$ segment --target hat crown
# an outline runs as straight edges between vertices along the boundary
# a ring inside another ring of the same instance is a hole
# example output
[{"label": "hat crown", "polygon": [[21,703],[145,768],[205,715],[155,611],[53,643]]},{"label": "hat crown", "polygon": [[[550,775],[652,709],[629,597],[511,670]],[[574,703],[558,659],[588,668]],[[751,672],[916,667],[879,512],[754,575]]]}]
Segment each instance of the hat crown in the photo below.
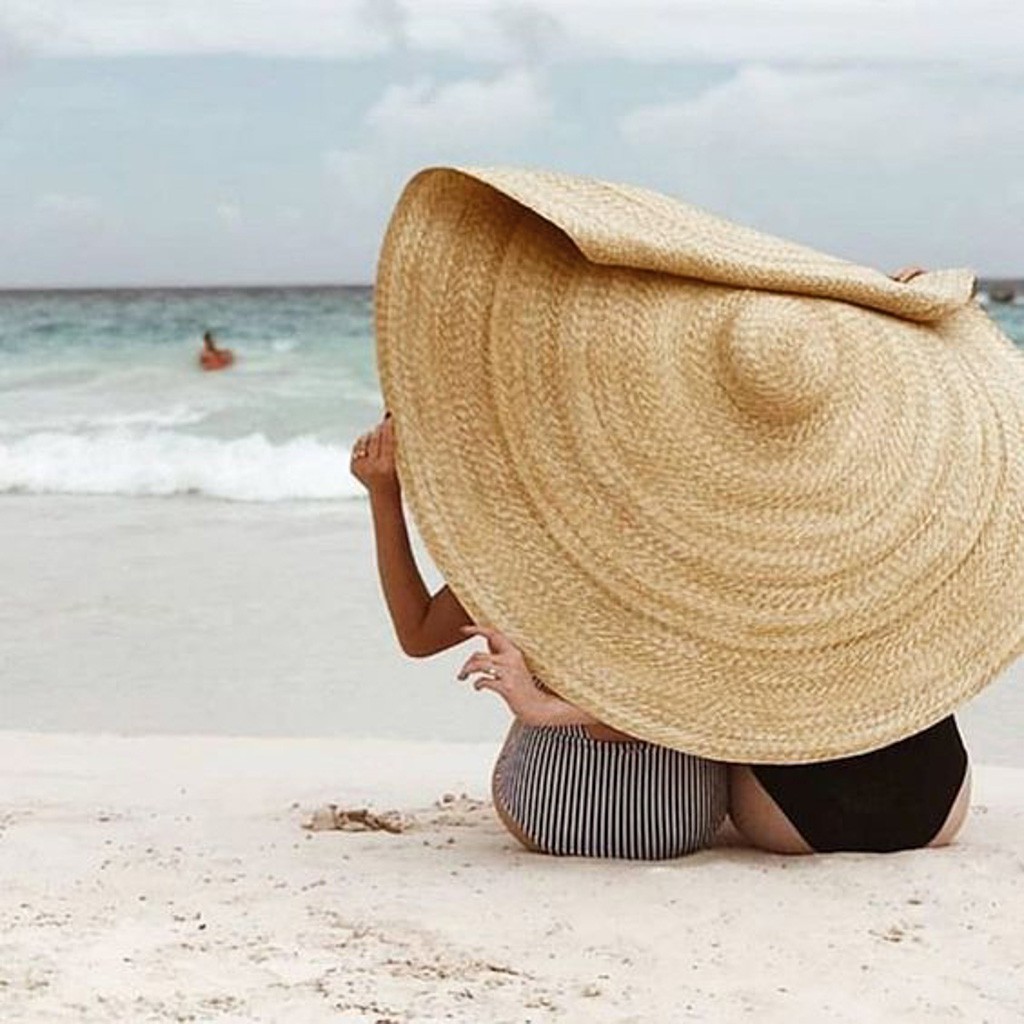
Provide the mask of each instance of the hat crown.
[{"label": "hat crown", "polygon": [[732,401],[744,412],[760,421],[777,424],[790,424],[805,418],[821,407],[835,388],[838,362],[838,354],[828,319],[816,310],[817,303],[790,296],[759,294],[754,301],[748,296],[732,318],[726,321],[719,345],[720,378]]}]

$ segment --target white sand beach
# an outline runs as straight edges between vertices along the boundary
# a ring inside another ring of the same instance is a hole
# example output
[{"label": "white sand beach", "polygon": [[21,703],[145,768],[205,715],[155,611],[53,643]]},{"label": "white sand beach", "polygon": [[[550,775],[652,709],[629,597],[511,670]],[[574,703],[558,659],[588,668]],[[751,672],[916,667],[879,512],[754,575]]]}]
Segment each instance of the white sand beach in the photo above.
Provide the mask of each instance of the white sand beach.
[{"label": "white sand beach", "polygon": [[[244,505],[205,501],[13,497],[0,502],[6,587],[0,603],[4,732],[0,741],[0,1021],[6,1022],[121,1021],[327,1022],[726,1021],[1020,1021],[1024,974],[1024,771],[1020,766],[1019,666],[965,710],[964,728],[978,767],[974,805],[960,843],[948,850],[788,859],[728,846],[662,865],[559,860],[526,853],[502,830],[489,806],[489,772],[507,717],[495,701],[452,680],[463,653],[412,663],[395,652],[374,575],[364,507]],[[328,804],[404,812],[413,827],[398,834],[302,830],[302,821]]]},{"label": "white sand beach", "polygon": [[0,597],[0,646],[5,664],[0,676],[0,700],[6,728],[72,732],[386,736],[467,741],[500,738],[507,716],[493,699],[454,681],[466,649],[425,661],[410,661],[397,649],[377,581],[368,511],[364,501],[248,504],[185,498],[125,498],[12,495],[0,499],[0,555],[6,585]]},{"label": "white sand beach", "polygon": [[[504,833],[486,803],[490,745],[356,741],[6,734],[0,747],[0,878],[0,1002],[4,1022],[117,1021],[345,1022],[708,1021],[1020,1021],[1024,964],[1024,771],[979,769],[974,807],[960,843],[947,850],[787,859],[728,846],[664,864],[592,862],[527,854]],[[303,831],[300,823],[325,802],[406,811],[414,825],[401,834]]]}]

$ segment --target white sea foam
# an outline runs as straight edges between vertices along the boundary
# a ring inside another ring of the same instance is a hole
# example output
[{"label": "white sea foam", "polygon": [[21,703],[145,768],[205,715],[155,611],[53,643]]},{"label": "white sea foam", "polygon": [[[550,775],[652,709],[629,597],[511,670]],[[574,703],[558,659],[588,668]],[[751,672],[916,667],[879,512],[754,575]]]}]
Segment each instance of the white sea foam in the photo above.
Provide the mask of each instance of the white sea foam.
[{"label": "white sea foam", "polygon": [[0,420],[0,435],[61,432],[67,430],[84,431],[108,428],[135,427],[151,427],[162,428],[195,425],[207,418],[207,412],[180,405],[172,408],[123,412],[71,414],[47,419],[23,422]]},{"label": "white sea foam", "polygon": [[260,434],[224,440],[164,430],[141,431],[120,427],[87,434],[39,432],[0,445],[0,492],[158,496],[192,493],[223,499],[260,502],[350,498],[362,492],[359,484],[348,474],[346,449],[307,436],[274,445]]}]

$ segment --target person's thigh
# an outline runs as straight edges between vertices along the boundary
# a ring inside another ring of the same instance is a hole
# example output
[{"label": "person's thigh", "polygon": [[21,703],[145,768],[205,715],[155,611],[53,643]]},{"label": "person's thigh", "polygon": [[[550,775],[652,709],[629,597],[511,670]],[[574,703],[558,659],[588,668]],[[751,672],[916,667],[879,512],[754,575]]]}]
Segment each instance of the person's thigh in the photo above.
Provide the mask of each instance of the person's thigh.
[{"label": "person's thigh", "polygon": [[928,847],[938,847],[951,844],[962,827],[969,809],[971,792],[971,770],[968,766],[959,791],[951,807],[948,815],[943,825],[937,834],[929,843]]},{"label": "person's thigh", "polygon": [[538,853],[542,852],[536,844],[520,827],[517,822],[513,819],[504,805],[499,770],[496,768],[492,776],[492,798],[495,811],[502,824],[510,834],[514,838],[525,848],[531,852]]},{"label": "person's thigh", "polygon": [[771,852],[787,854],[805,854],[814,852],[769,794],[765,790],[749,767],[740,765],[730,766],[730,785],[729,814],[738,831],[751,844]]}]

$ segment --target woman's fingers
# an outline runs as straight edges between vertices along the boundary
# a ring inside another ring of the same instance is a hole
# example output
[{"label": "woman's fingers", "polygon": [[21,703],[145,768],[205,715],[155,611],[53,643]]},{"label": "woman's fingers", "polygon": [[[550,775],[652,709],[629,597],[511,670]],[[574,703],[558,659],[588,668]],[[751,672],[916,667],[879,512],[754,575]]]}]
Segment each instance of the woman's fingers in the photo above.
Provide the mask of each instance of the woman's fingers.
[{"label": "woman's fingers", "polygon": [[506,654],[519,651],[514,644],[502,633],[498,629],[476,625],[468,625],[461,628],[467,636],[480,635],[486,639],[491,650],[497,654]]},{"label": "woman's fingers", "polygon": [[462,665],[457,674],[458,679],[463,680],[473,671],[478,667],[479,661],[479,654],[474,653]]},{"label": "woman's fingers", "polygon": [[353,463],[365,457],[367,452],[367,446],[368,434],[363,434],[357,438],[352,447],[350,458]]},{"label": "woman's fingers", "polygon": [[507,687],[504,681],[500,679],[496,679],[486,676],[482,676],[473,681],[472,685],[475,691],[479,692],[487,690],[493,692],[506,699],[508,698]]},{"label": "woman's fingers", "polygon": [[487,652],[476,652],[469,657],[458,673],[458,679],[464,679],[473,672],[489,672],[500,671],[500,664],[494,656]]},{"label": "woman's fingers", "polygon": [[352,454],[362,457],[377,458],[387,446],[393,447],[394,442],[393,435],[393,421],[388,417],[380,423],[373,429],[359,435],[352,448]]},{"label": "woman's fingers", "polygon": [[381,450],[381,427],[379,426],[370,434],[369,445],[369,457],[375,460],[379,459]]}]

